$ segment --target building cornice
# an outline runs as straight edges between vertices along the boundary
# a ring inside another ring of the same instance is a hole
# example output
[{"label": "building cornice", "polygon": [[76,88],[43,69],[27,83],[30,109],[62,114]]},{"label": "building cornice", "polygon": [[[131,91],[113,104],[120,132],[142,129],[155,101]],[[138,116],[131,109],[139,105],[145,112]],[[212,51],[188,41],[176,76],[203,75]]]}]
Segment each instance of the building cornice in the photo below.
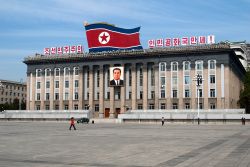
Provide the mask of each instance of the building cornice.
[{"label": "building cornice", "polygon": [[129,58],[134,57],[151,57],[164,55],[164,56],[180,54],[212,53],[217,52],[231,52],[230,45],[228,44],[214,44],[210,45],[200,45],[196,46],[174,47],[169,47],[157,48],[140,50],[122,51],[102,52],[92,53],[74,54],[52,55],[47,55],[37,54],[34,56],[29,56],[25,58],[23,62],[28,65],[35,64],[51,63],[66,62],[73,62],[97,60],[104,59],[104,60],[113,59]]}]

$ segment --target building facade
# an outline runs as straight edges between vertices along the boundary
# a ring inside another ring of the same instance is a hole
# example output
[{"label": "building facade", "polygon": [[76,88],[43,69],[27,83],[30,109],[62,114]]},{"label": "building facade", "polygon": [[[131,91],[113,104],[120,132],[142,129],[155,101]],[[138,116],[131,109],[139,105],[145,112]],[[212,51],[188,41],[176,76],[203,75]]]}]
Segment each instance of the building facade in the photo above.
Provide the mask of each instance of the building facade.
[{"label": "building facade", "polygon": [[[107,118],[112,118],[117,117],[117,114],[126,112],[128,110],[140,110],[159,109],[164,110],[177,109],[197,109],[199,96],[199,109],[226,109],[239,108],[237,102],[243,85],[242,80],[245,74],[245,70],[235,53],[228,44],[216,44],[214,45],[208,45],[181,47],[165,48],[160,48],[132,51],[120,51],[97,53],[57,55],[50,56],[38,55],[25,58],[24,63],[28,65],[27,72],[27,110],[80,110],[84,109],[92,111],[94,117]],[[124,67],[124,86],[118,87],[110,87],[110,67]],[[197,75],[203,76],[199,88],[195,79]]]},{"label": "building facade", "polygon": [[27,93],[26,87],[26,83],[18,82],[13,81],[5,80],[0,79],[0,104],[4,104],[6,103],[10,104],[14,102],[15,99],[18,99],[20,103],[21,102],[26,102],[26,91]]}]

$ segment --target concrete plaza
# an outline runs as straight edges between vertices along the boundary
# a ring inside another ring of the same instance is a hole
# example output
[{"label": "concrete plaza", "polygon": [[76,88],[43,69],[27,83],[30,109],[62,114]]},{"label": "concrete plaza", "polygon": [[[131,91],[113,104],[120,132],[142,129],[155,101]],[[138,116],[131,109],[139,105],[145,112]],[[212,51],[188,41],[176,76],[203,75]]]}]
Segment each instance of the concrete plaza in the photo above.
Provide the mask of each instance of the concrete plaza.
[{"label": "concrete plaza", "polygon": [[181,166],[208,167],[212,166],[221,167],[250,166],[250,125],[243,126],[239,123],[230,125],[228,124],[213,125],[203,124],[199,125],[195,124],[188,124],[166,123],[163,127],[159,124],[114,124],[110,123],[82,124],[76,124],[77,131],[73,130],[69,131],[69,122],[35,122],[29,121],[25,122],[9,121],[0,121],[0,167],[75,167],[81,166],[102,167],[126,167],[161,166],[165,167],[170,166],[174,166],[183,167]]}]

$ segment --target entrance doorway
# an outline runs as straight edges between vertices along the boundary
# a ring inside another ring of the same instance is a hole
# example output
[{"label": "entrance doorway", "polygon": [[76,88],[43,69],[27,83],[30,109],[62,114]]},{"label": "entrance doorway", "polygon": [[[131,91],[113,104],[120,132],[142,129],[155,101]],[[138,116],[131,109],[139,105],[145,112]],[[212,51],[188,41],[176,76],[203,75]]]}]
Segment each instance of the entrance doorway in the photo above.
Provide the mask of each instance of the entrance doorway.
[{"label": "entrance doorway", "polygon": [[104,118],[109,118],[110,112],[110,108],[105,108]]}]

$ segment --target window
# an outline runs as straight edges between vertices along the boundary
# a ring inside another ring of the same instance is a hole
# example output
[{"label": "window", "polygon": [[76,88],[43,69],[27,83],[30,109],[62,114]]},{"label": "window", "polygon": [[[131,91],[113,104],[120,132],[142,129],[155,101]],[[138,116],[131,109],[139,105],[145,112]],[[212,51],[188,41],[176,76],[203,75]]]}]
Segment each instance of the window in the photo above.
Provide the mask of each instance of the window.
[{"label": "window", "polygon": [[78,88],[79,86],[79,81],[77,80],[75,80],[75,88]]},{"label": "window", "polygon": [[151,66],[151,86],[154,86],[155,84],[154,70],[153,66],[152,68]]},{"label": "window", "polygon": [[129,86],[132,86],[132,71],[133,70],[129,69]]},{"label": "window", "polygon": [[67,92],[65,92],[64,100],[69,100],[69,93]]},{"label": "window", "polygon": [[115,99],[118,100],[120,99],[120,91],[116,91],[115,95]]},{"label": "window", "polygon": [[139,109],[137,110],[142,110],[143,108],[142,104],[138,104],[137,108]]},{"label": "window", "polygon": [[55,81],[55,88],[59,88],[59,81]]},{"label": "window", "polygon": [[177,76],[173,76],[172,79],[172,84],[177,85]]},{"label": "window", "polygon": [[[87,88],[89,88],[89,82],[90,78],[89,69],[87,72]],[[109,73],[108,74],[109,76]],[[109,78],[109,77],[108,76],[108,78]],[[109,82],[109,79],[108,80]]]},{"label": "window", "polygon": [[79,68],[77,67],[74,68],[74,73],[75,75],[79,75]]},{"label": "window", "polygon": [[46,69],[45,71],[45,75],[48,76],[52,75],[51,74],[51,70],[50,69]]},{"label": "window", "polygon": [[184,83],[186,84],[190,84],[190,76],[184,76]]},{"label": "window", "polygon": [[99,104],[95,104],[95,112],[99,112]]},{"label": "window", "polygon": [[40,93],[37,93],[36,96],[36,100],[38,100],[39,102],[40,98]]},{"label": "window", "polygon": [[210,64],[210,67],[209,65],[210,69],[215,69],[215,60],[211,60],[209,64]]},{"label": "window", "polygon": [[143,99],[143,93],[144,92],[140,91],[140,99]]},{"label": "window", "polygon": [[107,92],[107,99],[110,99],[110,92]]},{"label": "window", "polygon": [[37,82],[37,89],[40,89],[41,87],[41,83],[39,82]]},{"label": "window", "polygon": [[74,110],[78,110],[78,104],[74,104]]},{"label": "window", "polygon": [[99,100],[100,93],[98,91],[97,94],[97,100]]},{"label": "window", "polygon": [[155,91],[151,91],[151,99],[154,99],[155,97]]},{"label": "window", "polygon": [[59,105],[55,105],[55,110],[59,110]]},{"label": "window", "polygon": [[166,71],[166,63],[160,63],[160,71]]},{"label": "window", "polygon": [[199,105],[199,109],[203,109],[203,104],[201,102]]},{"label": "window", "polygon": [[161,103],[160,105],[160,109],[166,109],[166,107],[165,103]]},{"label": "window", "polygon": [[49,100],[50,98],[50,93],[46,93],[46,100]]},{"label": "window", "polygon": [[186,89],[185,92],[185,98],[191,97],[190,96],[190,90]]},{"label": "window", "polygon": [[210,103],[210,109],[215,109],[216,107],[215,103]]},{"label": "window", "polygon": [[65,88],[69,88],[69,81],[65,81]]},{"label": "window", "polygon": [[50,110],[50,106],[48,105],[46,105],[45,108],[45,110]]},{"label": "window", "polygon": [[215,97],[215,89],[210,89],[210,97]]},{"label": "window", "polygon": [[178,109],[178,104],[177,103],[173,103],[172,106],[173,109]]},{"label": "window", "polygon": [[154,104],[149,104],[149,109],[154,109],[154,107],[155,109]]},{"label": "window", "polygon": [[173,98],[177,98],[177,90],[172,90],[173,95],[172,93],[173,97]]},{"label": "window", "polygon": [[97,87],[99,87],[100,83],[100,71],[98,69],[96,74],[97,76]]},{"label": "window", "polygon": [[89,106],[90,108],[89,104],[85,104],[84,106],[84,110],[89,110]]},{"label": "window", "polygon": [[50,81],[46,81],[46,88],[50,88]]},{"label": "window", "polygon": [[185,109],[190,109],[190,103],[185,103]]},{"label": "window", "polygon": [[198,93],[199,97],[203,97],[202,89],[198,89]]},{"label": "window", "polygon": [[172,71],[177,71],[178,69],[178,63],[177,62],[173,62],[172,65]]},{"label": "window", "polygon": [[198,70],[202,70],[203,68],[203,62],[201,61],[197,61],[196,64],[196,69]]},{"label": "window", "polygon": [[40,105],[36,105],[36,110],[40,110]]},{"label": "window", "polygon": [[36,70],[36,75],[37,77],[41,77],[42,73],[42,71],[43,70],[40,69]]},{"label": "window", "polygon": [[190,70],[191,69],[190,64],[190,62],[184,62],[184,70]]},{"label": "window", "polygon": [[59,100],[59,93],[55,93],[55,100]]},{"label": "window", "polygon": [[159,97],[164,98],[165,98],[165,90],[161,90],[161,96]]},{"label": "window", "polygon": [[64,75],[67,76],[70,74],[70,68],[65,68],[64,71]]},{"label": "window", "polygon": [[164,87],[166,83],[165,82],[165,77],[160,77],[160,81],[161,85],[160,85],[162,89]]},{"label": "window", "polygon": [[129,99],[132,99],[132,92],[129,92]]},{"label": "window", "polygon": [[60,74],[60,70],[61,69],[57,68],[55,70],[55,76],[59,76]]},{"label": "window", "polygon": [[75,92],[74,99],[77,100],[78,100],[79,97],[78,92]]},{"label": "window", "polygon": [[139,74],[140,78],[140,86],[143,86],[143,75],[142,68],[140,68],[140,76]]},{"label": "window", "polygon": [[64,105],[64,110],[68,110],[68,108],[69,110],[68,105]]},{"label": "window", "polygon": [[215,82],[215,75],[210,75],[210,83],[214,84]]}]

